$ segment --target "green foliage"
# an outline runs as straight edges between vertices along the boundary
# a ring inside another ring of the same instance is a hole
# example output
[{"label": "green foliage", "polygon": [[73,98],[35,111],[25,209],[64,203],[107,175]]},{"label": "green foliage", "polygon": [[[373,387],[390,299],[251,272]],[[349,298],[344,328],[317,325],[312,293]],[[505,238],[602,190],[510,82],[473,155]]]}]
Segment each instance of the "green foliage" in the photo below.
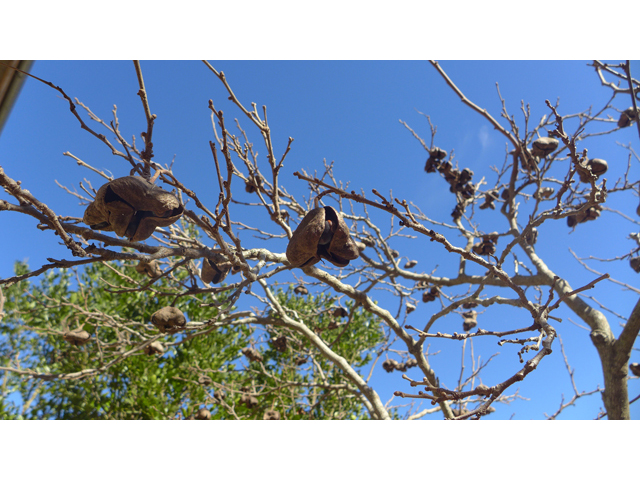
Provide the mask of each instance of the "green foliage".
[{"label": "green foliage", "polygon": [[[81,272],[51,271],[43,275],[38,285],[25,281],[3,288],[5,316],[0,326],[0,364],[13,370],[0,370],[0,418],[51,419],[149,419],[192,418],[202,408],[209,410],[213,419],[243,418],[260,419],[275,413],[285,419],[369,418],[361,396],[335,365],[320,355],[309,339],[292,329],[276,325],[278,317],[269,310],[249,323],[238,317],[238,324],[211,326],[163,335],[149,322],[150,315],[162,307],[172,305],[181,310],[190,322],[215,322],[220,314],[219,308],[201,305],[212,301],[211,294],[180,295],[174,285],[187,281],[187,270],[176,270],[173,278],[157,280],[150,289],[139,290],[150,281],[130,265],[94,263]],[[382,329],[369,313],[346,302],[347,318],[333,316],[336,300],[323,294],[298,296],[290,289],[275,293],[284,308],[300,319],[358,371],[371,362],[375,348],[385,339]],[[64,334],[80,327],[92,335],[84,345],[74,345],[65,340]],[[143,348],[153,340],[163,342],[164,354],[150,354]],[[262,357],[262,361],[252,361],[241,351],[253,347]],[[214,301],[224,310],[226,293],[217,293]],[[16,263],[16,275],[28,272],[27,264]]]}]

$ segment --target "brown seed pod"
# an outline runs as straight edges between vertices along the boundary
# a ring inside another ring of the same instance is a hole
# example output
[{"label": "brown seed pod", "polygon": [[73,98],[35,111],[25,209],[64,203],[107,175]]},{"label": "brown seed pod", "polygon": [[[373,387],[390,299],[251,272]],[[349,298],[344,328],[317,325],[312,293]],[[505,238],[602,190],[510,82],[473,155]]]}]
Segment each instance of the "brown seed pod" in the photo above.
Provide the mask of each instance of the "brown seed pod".
[{"label": "brown seed pod", "polygon": [[82,327],[77,328],[77,329],[67,332],[63,334],[63,339],[72,345],[76,346],[80,346],[86,344],[90,339],[91,335],[88,331],[84,331]]},{"label": "brown seed pod", "polygon": [[144,352],[145,354],[150,356],[155,354],[159,355],[163,355],[165,351],[164,347],[162,343],[158,341],[155,341],[145,347]]},{"label": "brown seed pod", "polygon": [[252,193],[256,192],[261,184],[261,180],[257,177],[253,177],[255,178],[250,179],[245,182],[245,191],[248,193]]},{"label": "brown seed pod", "polygon": [[406,314],[409,314],[416,310],[416,305],[412,303],[407,303],[406,308]]},{"label": "brown seed pod", "polygon": [[495,211],[495,207],[494,203],[498,198],[498,194],[499,190],[495,189],[497,190],[492,190],[487,192],[484,194],[484,198],[485,202],[478,208],[483,209],[485,209],[490,208]]},{"label": "brown seed pod", "polygon": [[153,260],[151,262],[141,261],[136,265],[135,269],[138,273],[146,275],[150,278],[154,279],[155,278],[159,277],[162,273],[158,266],[157,261]]},{"label": "brown seed pod", "polygon": [[151,323],[159,329],[161,333],[174,333],[184,328],[186,324],[186,319],[183,313],[179,309],[170,306],[166,306],[155,312],[151,317]]},{"label": "brown seed pod", "polygon": [[465,309],[472,309],[477,307],[479,303],[475,302],[468,302],[463,304],[462,303],[462,308]]},{"label": "brown seed pod", "polygon": [[[608,165],[606,161],[602,159],[595,158],[593,159],[589,159],[586,163],[586,168],[591,171],[591,173],[597,177],[605,173],[608,169]],[[584,183],[590,183],[590,176],[585,172],[578,169],[577,171],[580,181]]]},{"label": "brown seed pod", "polygon": [[630,265],[633,270],[637,273],[640,273],[640,257],[635,257],[630,259]]},{"label": "brown seed pod", "polygon": [[390,250],[391,255],[393,258],[397,258],[401,255],[400,254],[397,250],[391,249]]},{"label": "brown seed pod", "polygon": [[210,258],[204,258],[201,273],[201,278],[204,283],[210,283],[217,284],[223,282],[231,269],[232,265],[230,262],[227,262],[225,257],[218,253],[214,253],[214,261]]},{"label": "brown seed pod", "polygon": [[297,357],[295,360],[295,362],[296,366],[300,366],[305,364],[309,360],[305,357]]},{"label": "brown seed pod", "polygon": [[403,372],[406,372],[407,368],[407,367],[406,363],[398,363],[396,367],[395,366],[396,370]]},{"label": "brown seed pod", "polygon": [[464,313],[462,315],[464,319],[463,326],[464,331],[467,332],[471,330],[473,328],[477,326],[477,312],[473,310],[469,310],[471,311],[462,312]]},{"label": "brown seed pod", "polygon": [[281,353],[286,351],[288,343],[287,337],[283,335],[280,336],[272,340],[272,344],[275,349]]},{"label": "brown seed pod", "polygon": [[405,364],[407,368],[412,368],[417,366],[418,364],[417,360],[415,358],[411,358],[407,360]]},{"label": "brown seed pod", "polygon": [[424,292],[423,295],[422,299],[425,303],[433,301],[440,295],[440,292],[438,288],[434,286],[427,292]]},{"label": "brown seed pod", "polygon": [[333,319],[332,319],[327,326],[328,331],[329,330],[333,330],[339,327],[340,325],[341,324],[337,322]]},{"label": "brown seed pod", "polygon": [[406,262],[404,266],[405,269],[409,269],[414,267],[416,266],[418,262],[415,260],[411,260],[407,262]]},{"label": "brown seed pod", "polygon": [[[586,222],[590,220],[594,220],[598,218],[602,209],[602,205],[595,205],[590,207],[586,210],[578,214],[567,216],[567,225],[572,228],[578,224]],[[579,210],[582,206],[580,205],[575,208]]]},{"label": "brown seed pod", "polygon": [[157,227],[166,227],[177,221],[183,214],[184,208],[179,202],[176,196],[149,182],[141,177],[129,176],[113,180],[100,187],[93,202],[89,204],[84,213],[83,222],[95,230],[114,231],[118,236],[125,237],[132,241],[140,241],[145,240],[151,236]]},{"label": "brown seed pod", "polygon": [[638,111],[632,106],[622,112],[619,119],[617,123],[618,127],[623,128],[629,126],[637,120],[638,116]]},{"label": "brown seed pod", "polygon": [[640,376],[640,364],[638,363],[633,363],[629,364],[629,369],[633,375],[638,376]]},{"label": "brown seed pod", "polygon": [[280,413],[274,410],[269,409],[265,411],[263,418],[263,420],[280,420]]},{"label": "brown seed pod", "polygon": [[218,402],[216,403],[221,403],[226,397],[225,391],[217,389],[214,393],[213,398],[214,396],[214,401]]},{"label": "brown seed pod", "polygon": [[344,267],[348,265],[350,260],[355,260],[359,255],[358,247],[350,235],[349,229],[343,219],[341,214],[332,207],[319,207],[308,212],[293,234],[287,247],[286,254],[288,260],[292,266],[302,268],[313,265],[323,258],[338,267]]},{"label": "brown seed pod", "polygon": [[560,142],[556,139],[551,137],[543,137],[536,140],[532,143],[532,155],[540,157],[544,157],[548,155],[558,148]]},{"label": "brown seed pod", "polygon": [[207,386],[212,384],[212,382],[211,378],[204,374],[201,374],[198,379],[198,382],[199,384]]},{"label": "brown seed pod", "polygon": [[255,396],[251,395],[248,393],[243,393],[241,397],[241,398],[240,402],[246,405],[247,407],[252,409],[258,406],[258,400]]},{"label": "brown seed pod", "polygon": [[366,234],[366,235],[362,240],[362,242],[365,246],[370,247],[374,247],[375,245],[375,241],[374,237],[370,234]]},{"label": "brown seed pod", "polygon": [[301,285],[294,288],[294,292],[297,294],[303,295],[307,295],[309,293],[306,287],[305,287]]},{"label": "brown seed pod", "polygon": [[382,364],[383,369],[388,373],[392,372],[396,369],[399,364],[396,360],[390,359],[386,359]]},{"label": "brown seed pod", "polygon": [[248,347],[246,347],[241,350],[241,353],[247,357],[251,362],[262,362],[263,358],[261,354],[256,349]]},{"label": "brown seed pod", "polygon": [[554,188],[548,187],[542,187],[534,193],[534,198],[538,200],[540,200],[548,198],[555,192]]},{"label": "brown seed pod", "polygon": [[335,317],[347,317],[349,316],[348,312],[345,308],[341,307],[337,307],[333,309],[332,314]]},{"label": "brown seed pod", "polygon": [[194,418],[197,420],[209,420],[211,419],[211,415],[210,411],[204,408],[201,408],[196,414]]}]

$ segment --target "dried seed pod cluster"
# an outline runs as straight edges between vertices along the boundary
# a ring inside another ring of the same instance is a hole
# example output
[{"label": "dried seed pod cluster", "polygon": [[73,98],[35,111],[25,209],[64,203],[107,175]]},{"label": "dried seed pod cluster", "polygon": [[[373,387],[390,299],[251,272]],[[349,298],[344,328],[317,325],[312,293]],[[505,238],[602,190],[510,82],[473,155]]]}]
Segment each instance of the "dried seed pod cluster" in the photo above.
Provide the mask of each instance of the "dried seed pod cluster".
[{"label": "dried seed pod cluster", "polygon": [[463,326],[464,331],[467,332],[476,327],[477,325],[477,311],[472,310],[461,313],[464,319]]},{"label": "dried seed pod cluster", "polygon": [[[580,213],[575,215],[571,215],[567,217],[567,225],[572,228],[578,224],[597,219],[599,217],[602,210],[602,205],[595,205],[590,207],[584,211]],[[581,208],[581,205],[575,208],[577,209]]]},{"label": "dried seed pod cluster", "polygon": [[[582,166],[594,175],[599,178],[602,174],[606,173],[608,169],[608,165],[606,161],[602,159],[594,158],[595,159],[590,159]],[[584,183],[590,183],[590,177],[589,173],[583,170],[579,169],[577,171],[580,181]]]},{"label": "dried seed pod cluster", "polygon": [[263,420],[280,420],[280,413],[274,410],[270,409],[266,410],[263,416]]},{"label": "dried seed pod cluster", "polygon": [[221,283],[225,279],[232,267],[231,263],[227,261],[223,255],[216,253],[213,259],[207,257],[203,259],[203,263],[201,271],[201,278],[204,283],[211,283],[216,284]]},{"label": "dried seed pod cluster", "polygon": [[241,350],[241,353],[247,357],[251,362],[262,362],[263,358],[261,354],[256,349],[248,347],[246,347]]},{"label": "dried seed pod cluster", "polygon": [[617,123],[618,127],[623,128],[629,126],[637,120],[640,112],[640,106],[637,110],[632,106],[622,112],[619,119]]},{"label": "dried seed pod cluster", "polygon": [[496,245],[498,240],[498,236],[497,232],[493,232],[493,233],[482,236],[482,242],[479,244],[472,247],[472,251],[477,255],[487,256],[496,254]]},{"label": "dried seed pod cluster", "polygon": [[279,352],[283,353],[287,350],[288,340],[286,336],[282,335],[272,340],[273,349],[274,348]]},{"label": "dried seed pod cluster", "polygon": [[83,222],[95,230],[114,231],[118,236],[125,237],[132,241],[141,241],[150,237],[157,227],[166,227],[174,223],[182,216],[184,209],[176,196],[170,193],[140,177],[128,176],[113,180],[100,187],[93,202],[89,204],[84,213]]},{"label": "dried seed pod cluster", "polygon": [[161,333],[174,333],[184,328],[186,324],[186,319],[183,313],[177,308],[168,306],[160,309],[151,316],[151,323],[159,329]]},{"label": "dried seed pod cluster", "polygon": [[287,247],[286,254],[289,263],[294,267],[303,268],[314,264],[324,259],[338,267],[346,267],[351,260],[355,260],[359,255],[359,249],[350,235],[349,229],[343,219],[341,214],[332,207],[319,207],[308,212],[294,232]]},{"label": "dried seed pod cluster", "polygon": [[432,286],[429,291],[424,292],[422,297],[422,301],[426,303],[437,300],[435,299],[440,296],[440,291],[436,286]]},{"label": "dried seed pod cluster", "polygon": [[440,161],[444,159],[447,155],[447,152],[443,150],[438,147],[433,147],[430,151],[430,155],[425,165],[425,170],[427,173],[431,173],[437,170],[440,165]]},{"label": "dried seed pod cluster", "polygon": [[194,418],[197,420],[209,420],[211,419],[211,415],[210,411],[204,408],[201,408],[196,414]]},{"label": "dried seed pod cluster", "polygon": [[415,367],[418,365],[417,359],[412,358],[405,361],[407,362],[401,363],[397,362],[396,360],[390,359],[385,360],[382,364],[383,369],[389,374],[395,370],[403,372],[406,372],[407,369]]},{"label": "dried seed pod cluster", "polygon": [[484,203],[478,207],[483,210],[489,208],[495,211],[495,207],[494,203],[498,198],[498,194],[499,190],[498,189],[494,189],[489,191],[484,194]]},{"label": "dried seed pod cluster", "polygon": [[538,200],[546,199],[552,196],[555,191],[555,189],[550,187],[542,187],[533,194],[534,198]]},{"label": "dried seed pod cluster", "polygon": [[154,341],[145,347],[144,352],[145,354],[150,356],[155,354],[159,355],[163,355],[165,351],[164,347],[162,343],[158,341]]},{"label": "dried seed pod cluster", "polygon": [[77,328],[77,329],[67,332],[63,334],[63,339],[72,345],[76,346],[80,346],[85,344],[89,342],[91,335],[90,333],[86,331],[81,327]]},{"label": "dried seed pod cluster", "polygon": [[149,262],[145,261],[141,261],[136,265],[135,270],[139,273],[147,276],[152,279],[159,277],[162,273],[158,266],[157,261],[153,260]]},{"label": "dried seed pod cluster", "polygon": [[256,397],[246,392],[242,394],[240,402],[241,403],[245,404],[247,407],[252,409],[258,406],[258,400]]},{"label": "dried seed pod cluster", "polygon": [[461,171],[453,167],[449,161],[441,161],[447,156],[447,152],[437,147],[433,147],[430,151],[430,155],[426,162],[425,169],[426,173],[438,172],[442,175],[450,186],[450,191],[457,194],[458,202],[452,214],[455,221],[460,218],[464,212],[464,208],[463,204],[464,200],[472,198],[475,192],[475,187],[472,182],[473,173],[470,169],[466,168]]}]

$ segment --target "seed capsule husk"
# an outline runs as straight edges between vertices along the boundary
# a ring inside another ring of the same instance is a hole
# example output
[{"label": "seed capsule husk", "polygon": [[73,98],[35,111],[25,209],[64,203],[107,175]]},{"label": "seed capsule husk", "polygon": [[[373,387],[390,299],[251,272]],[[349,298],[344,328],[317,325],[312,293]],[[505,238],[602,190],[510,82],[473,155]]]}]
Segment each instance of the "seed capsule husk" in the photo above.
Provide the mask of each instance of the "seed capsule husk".
[{"label": "seed capsule husk", "polygon": [[98,191],[94,200],[86,209],[83,218],[83,222],[95,230],[114,231],[118,236],[125,237],[132,241],[140,241],[145,240],[151,236],[157,227],[166,227],[174,223],[182,216],[184,209],[176,196],[149,182],[141,177],[129,176],[119,178],[102,185]]}]

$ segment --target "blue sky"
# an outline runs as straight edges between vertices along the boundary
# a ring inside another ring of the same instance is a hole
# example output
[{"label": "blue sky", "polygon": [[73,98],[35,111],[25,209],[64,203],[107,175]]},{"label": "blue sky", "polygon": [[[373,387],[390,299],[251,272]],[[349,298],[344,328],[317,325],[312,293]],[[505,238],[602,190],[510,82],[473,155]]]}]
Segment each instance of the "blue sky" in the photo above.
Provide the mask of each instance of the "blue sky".
[{"label": "blue sky", "polygon": [[[291,174],[299,169],[322,171],[324,159],[333,163],[336,179],[350,182],[349,189],[370,193],[372,188],[415,203],[434,220],[449,222],[455,201],[442,177],[423,172],[427,153],[398,120],[406,122],[429,143],[429,126],[421,111],[438,127],[435,144],[448,151],[454,150],[459,166],[475,171],[474,181],[484,176],[491,186],[496,179],[489,166],[504,163],[506,141],[484,118],[464,105],[429,63],[420,61],[210,61],[215,68],[224,72],[237,97],[245,104],[266,105],[277,157],[282,154],[290,136],[295,139],[280,179],[291,194],[308,196],[306,185]],[[130,168],[87,132],[82,131],[58,92],[29,78],[0,137],[0,163],[8,174],[61,215],[82,216],[83,208],[53,181],[73,189],[85,177],[97,188],[102,180],[61,153],[68,151],[98,168],[109,170],[117,177],[127,175]],[[174,173],[206,203],[216,205],[218,189],[209,143],[213,138],[208,101],[225,111],[228,126],[237,117],[265,161],[265,152],[257,131],[230,102],[222,85],[202,63],[194,61],[145,61],[141,62],[152,113],[157,115],[153,138],[156,163],[170,163],[175,156]],[[442,61],[441,66],[467,97],[507,125],[500,117],[501,104],[496,89],[497,81],[508,111],[522,128],[521,100],[530,105],[533,124],[549,111],[543,101],[560,99],[559,112],[564,115],[602,107],[611,96],[585,61]],[[127,139],[147,129],[132,61],[36,61],[31,72],[63,88],[70,97],[76,97],[104,120],[111,120],[113,104],[117,105],[121,131]],[[635,214],[638,198],[628,192],[607,202],[607,206],[625,211],[634,220],[630,222],[611,212],[570,232],[564,220],[544,224],[535,251],[576,289],[597,277],[580,266],[568,251],[570,246],[578,256],[616,257],[627,253],[633,246],[627,235],[639,229]],[[493,418],[541,418],[556,411],[563,392],[566,400],[573,395],[558,343],[553,352],[519,387],[519,395],[532,399],[499,407]],[[0,257],[0,278],[11,276],[14,260],[28,259],[32,269],[46,262],[46,257],[67,258],[71,256],[52,233],[38,231],[35,220],[5,211],[0,217],[0,227],[4,232],[2,246],[6,254]],[[554,325],[562,337],[580,391],[603,386],[599,360],[585,330],[567,320],[579,320],[564,306],[555,313],[565,321]],[[638,145],[638,129],[626,128],[608,136],[588,138],[581,146],[593,157],[605,158],[609,162],[608,183],[611,187],[627,168],[628,151],[618,144]],[[420,238],[391,245],[418,262],[417,270],[447,276],[454,276],[458,263],[439,246]],[[475,339],[474,347],[484,360],[499,350],[500,354],[481,377],[486,385],[502,381],[520,368],[514,346],[496,347],[496,338]],[[451,388],[456,385],[460,364],[460,343],[432,342],[431,351],[442,352],[431,360],[442,383]],[[602,282],[589,293],[623,316],[629,313],[638,296],[610,282]],[[527,313],[507,308],[491,309],[478,320],[492,329],[528,326]],[[394,390],[411,391],[399,373],[386,374],[379,365],[372,381],[385,402]],[[592,263],[593,268],[637,287],[639,279],[626,262]],[[560,417],[590,419],[597,415],[600,401],[597,395],[582,399]],[[421,303],[408,322],[420,328],[435,311],[435,304]],[[507,228],[501,218],[490,211],[477,215],[486,232]],[[441,320],[435,330],[460,331],[458,315]],[[259,246],[261,241],[241,231],[244,246]],[[623,110],[630,105],[629,97],[618,96],[612,105]],[[638,380],[629,383],[631,399],[640,393]],[[633,159],[629,178],[638,178],[640,165]],[[462,247],[463,239],[444,230],[452,243]],[[621,320],[609,313],[609,320],[615,333]],[[632,405],[632,417],[639,418],[640,401]],[[636,78],[640,75],[640,62],[634,61],[631,66]],[[285,244],[273,242],[271,249],[284,252]],[[389,217],[379,216],[381,226],[388,229]],[[236,197],[241,200],[249,198],[240,187]],[[390,301],[384,306],[393,311],[396,306]],[[640,361],[637,350],[631,361]]]}]

